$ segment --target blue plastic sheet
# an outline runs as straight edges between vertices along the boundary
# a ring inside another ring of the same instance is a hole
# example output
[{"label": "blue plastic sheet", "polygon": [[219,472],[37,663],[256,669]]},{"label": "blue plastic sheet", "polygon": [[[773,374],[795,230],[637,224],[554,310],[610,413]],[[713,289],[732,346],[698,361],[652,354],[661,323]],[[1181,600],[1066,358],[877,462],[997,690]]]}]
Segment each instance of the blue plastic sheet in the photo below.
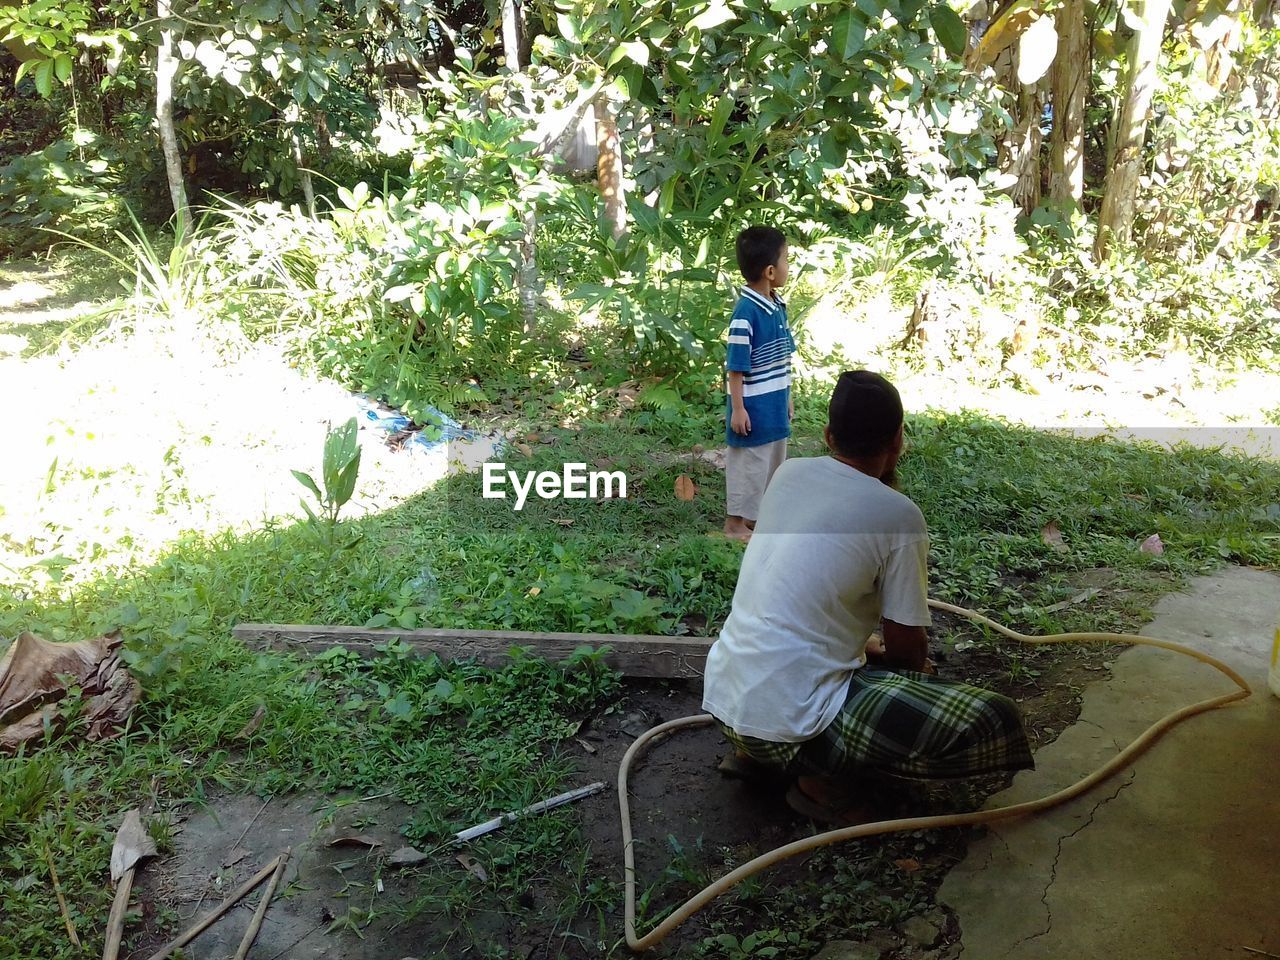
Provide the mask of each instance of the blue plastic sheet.
[{"label": "blue plastic sheet", "polygon": [[[451,442],[457,441],[474,443],[484,439],[485,435],[465,428],[442,411],[428,405],[425,409],[434,422],[413,433],[406,439],[403,449],[411,453],[431,453]],[[364,394],[355,397],[359,410],[358,420],[362,425],[384,432],[390,435],[413,426],[413,421],[400,411]],[[501,441],[495,446],[505,446],[505,441]]]}]

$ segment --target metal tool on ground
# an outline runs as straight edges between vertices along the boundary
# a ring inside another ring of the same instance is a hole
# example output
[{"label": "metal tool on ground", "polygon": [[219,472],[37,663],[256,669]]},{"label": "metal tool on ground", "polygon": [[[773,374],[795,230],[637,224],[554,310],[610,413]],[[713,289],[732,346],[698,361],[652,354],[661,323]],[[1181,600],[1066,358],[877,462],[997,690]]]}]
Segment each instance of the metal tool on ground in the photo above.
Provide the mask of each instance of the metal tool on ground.
[{"label": "metal tool on ground", "polygon": [[480,824],[456,833],[453,843],[457,844],[466,842],[494,831],[506,824],[524,817],[544,812],[553,808],[597,794],[605,789],[604,782],[597,782],[587,786],[566,792],[551,798],[530,805],[521,810],[506,813]]},{"label": "metal tool on ground", "polygon": [[651,949],[700,910],[745,879],[791,857],[826,845],[889,833],[983,824],[1045,811],[1080,796],[1134,762],[1163,733],[1189,717],[1248,698],[1253,692],[1248,684],[1237,672],[1213,657],[1177,643],[1139,635],[1093,632],[1032,636],[1012,630],[972,610],[931,599],[929,605],[985,626],[1004,637],[1025,643],[1108,642],[1157,647],[1190,656],[1217,669],[1237,685],[1237,690],[1181,708],[1163,717],[1100,768],[1054,794],[1031,801],[971,813],[910,818],[862,824],[826,832],[787,844],[743,864],[690,898],[642,938],[636,932],[636,880],[628,785],[630,767],[651,743],[679,729],[712,724],[715,718],[705,714],[676,719],[651,728],[632,744],[621,761],[618,776],[618,796],[624,855],[625,940],[635,953]]}]

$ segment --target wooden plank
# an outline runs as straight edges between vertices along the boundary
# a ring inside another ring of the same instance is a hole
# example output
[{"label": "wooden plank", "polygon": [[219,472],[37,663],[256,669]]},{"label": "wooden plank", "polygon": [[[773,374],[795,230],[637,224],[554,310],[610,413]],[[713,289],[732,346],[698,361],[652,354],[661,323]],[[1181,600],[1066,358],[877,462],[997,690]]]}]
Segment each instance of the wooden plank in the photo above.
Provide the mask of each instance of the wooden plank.
[{"label": "wooden plank", "polygon": [[434,653],[444,660],[472,659],[489,666],[500,666],[507,662],[512,646],[528,647],[537,655],[553,661],[565,659],[582,645],[611,648],[604,660],[610,667],[631,678],[701,679],[712,638],[446,629],[437,628],[410,630],[310,625],[290,625],[245,623],[233,627],[232,634],[252,649],[291,652],[313,655],[338,646],[365,655],[375,654],[375,646],[399,639],[423,656]]}]

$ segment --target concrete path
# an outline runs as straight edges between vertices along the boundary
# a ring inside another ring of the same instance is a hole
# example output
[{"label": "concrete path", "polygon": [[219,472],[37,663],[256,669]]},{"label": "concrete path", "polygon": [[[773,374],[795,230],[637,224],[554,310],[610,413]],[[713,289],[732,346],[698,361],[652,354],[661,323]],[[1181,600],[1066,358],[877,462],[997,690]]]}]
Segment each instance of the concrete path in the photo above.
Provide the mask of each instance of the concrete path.
[{"label": "concrete path", "polygon": [[[1235,567],[1191,582],[1188,591],[1163,598],[1146,634],[1187,644],[1216,656],[1242,673],[1255,689],[1251,699],[1183,722],[1158,741],[1130,770],[1071,803],[1033,818],[994,826],[945,881],[938,898],[957,912],[962,931],[962,957],[972,960],[1072,960],[1077,957],[1128,960],[1255,960],[1280,956],[1280,701],[1267,690],[1266,677],[1272,640],[1280,615],[1280,575]],[[1119,656],[1109,678],[1086,688],[1080,720],[1036,755],[1037,769],[1023,774],[990,805],[1002,805],[1052,793],[1094,769],[1171,709],[1231,690],[1230,681],[1188,657],[1140,647]]]}]

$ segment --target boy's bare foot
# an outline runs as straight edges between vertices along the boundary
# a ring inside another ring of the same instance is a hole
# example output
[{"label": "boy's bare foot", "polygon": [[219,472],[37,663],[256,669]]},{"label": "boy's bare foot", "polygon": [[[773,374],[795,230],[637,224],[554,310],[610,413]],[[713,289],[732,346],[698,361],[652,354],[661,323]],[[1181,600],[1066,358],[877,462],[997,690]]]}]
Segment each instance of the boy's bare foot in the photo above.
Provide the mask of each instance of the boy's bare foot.
[{"label": "boy's bare foot", "polygon": [[730,517],[726,519],[723,530],[726,537],[744,542],[748,542],[752,534],[752,530],[747,521],[740,517]]}]

